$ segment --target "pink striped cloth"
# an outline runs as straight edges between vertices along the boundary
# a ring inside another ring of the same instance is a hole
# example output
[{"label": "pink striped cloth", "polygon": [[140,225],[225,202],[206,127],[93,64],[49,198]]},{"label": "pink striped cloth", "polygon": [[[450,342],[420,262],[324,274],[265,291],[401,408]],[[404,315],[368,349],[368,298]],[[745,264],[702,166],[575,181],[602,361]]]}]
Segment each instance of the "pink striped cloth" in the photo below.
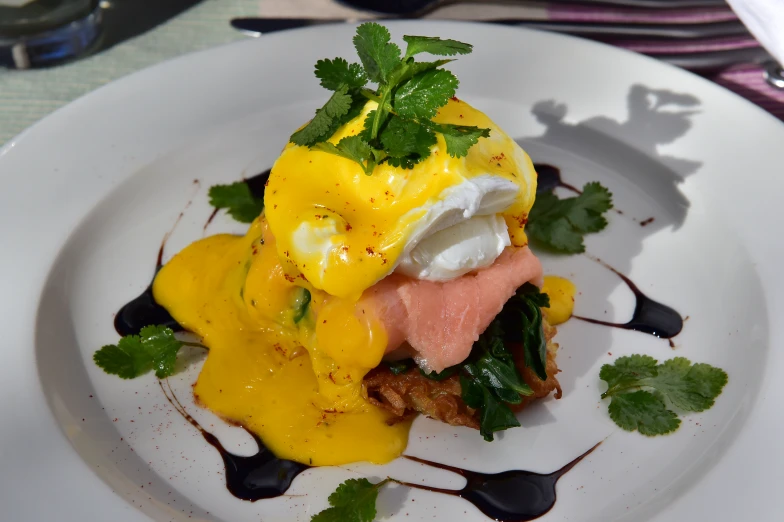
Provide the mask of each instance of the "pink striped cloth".
[{"label": "pink striped cloth", "polygon": [[[575,6],[566,4],[550,3],[548,9],[547,17],[550,21],[661,24],[706,24],[735,21],[737,17],[729,7],[674,9],[655,9]],[[765,82],[763,65],[755,63],[740,63],[717,72],[702,73],[708,78],[757,104],[778,118],[784,121],[784,89],[778,89]],[[690,39],[614,39],[610,37],[602,37],[602,41],[638,52],[661,58],[662,55],[673,56],[698,53],[759,48],[760,44],[752,36],[734,36],[722,38]]]}]

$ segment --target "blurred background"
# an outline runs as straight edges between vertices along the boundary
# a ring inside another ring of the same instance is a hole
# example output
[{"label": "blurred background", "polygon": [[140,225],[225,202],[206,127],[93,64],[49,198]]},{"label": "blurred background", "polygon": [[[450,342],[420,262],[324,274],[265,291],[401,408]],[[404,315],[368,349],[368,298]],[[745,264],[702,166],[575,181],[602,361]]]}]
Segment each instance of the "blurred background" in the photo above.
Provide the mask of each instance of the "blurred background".
[{"label": "blurred background", "polygon": [[[247,0],[0,0],[0,145],[42,117],[70,101],[114,79],[181,54],[269,32],[321,23],[353,21],[371,18],[415,18],[475,20],[508,25],[517,25],[581,36],[639,52],[695,72],[736,92],[784,120],[784,78],[777,63],[741,22],[725,0]],[[757,2],[780,2],[784,0],[753,0]]]}]

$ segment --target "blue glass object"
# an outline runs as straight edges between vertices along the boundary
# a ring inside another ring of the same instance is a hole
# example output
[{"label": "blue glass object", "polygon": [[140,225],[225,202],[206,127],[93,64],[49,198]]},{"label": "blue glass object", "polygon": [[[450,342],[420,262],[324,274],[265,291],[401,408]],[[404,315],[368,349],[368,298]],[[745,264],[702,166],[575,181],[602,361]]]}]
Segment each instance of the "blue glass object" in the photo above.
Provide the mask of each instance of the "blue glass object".
[{"label": "blue glass object", "polygon": [[0,7],[0,66],[19,69],[23,69],[55,65],[88,53],[96,46],[101,36],[102,11],[97,0],[38,0],[21,7]]}]

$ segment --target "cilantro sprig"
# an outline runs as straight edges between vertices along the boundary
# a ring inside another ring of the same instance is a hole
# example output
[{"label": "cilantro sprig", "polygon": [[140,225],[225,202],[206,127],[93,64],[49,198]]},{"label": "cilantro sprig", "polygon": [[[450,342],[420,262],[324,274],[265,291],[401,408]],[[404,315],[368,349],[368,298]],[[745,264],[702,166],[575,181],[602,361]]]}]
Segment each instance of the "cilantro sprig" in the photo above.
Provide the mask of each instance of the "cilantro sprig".
[{"label": "cilantro sprig", "polygon": [[376,516],[376,502],[379,489],[389,482],[398,482],[393,479],[387,478],[375,484],[371,483],[366,478],[360,479],[350,479],[340,484],[334,492],[329,496],[328,500],[330,507],[318,513],[311,518],[311,522],[372,522]]},{"label": "cilantro sprig", "polygon": [[[489,136],[489,129],[451,124],[436,124],[431,120],[456,92],[459,82],[451,72],[440,67],[453,60],[445,59],[427,62],[416,62],[414,56],[423,53],[439,56],[451,56],[471,53],[472,45],[454,40],[420,36],[403,36],[407,45],[405,53],[391,39],[389,31],[378,23],[365,23],[358,27],[353,41],[361,64],[349,63],[343,58],[318,60],[315,67],[315,73],[323,87],[334,92],[326,104],[318,110],[312,120],[289,137],[292,143],[339,156],[357,162],[367,174],[371,174],[377,165],[386,162],[393,166],[409,169],[429,156],[439,134],[443,135],[448,155],[462,158],[480,138]],[[339,127],[357,117],[368,100],[377,101],[378,107],[369,113],[360,134],[346,137],[334,144],[328,141]],[[378,85],[374,90],[365,86],[370,82]]]},{"label": "cilantro sprig", "polygon": [[[525,356],[525,364],[535,372],[540,379],[546,380],[546,342],[543,329],[541,307],[549,307],[549,297],[532,284],[526,282],[504,306],[503,310],[480,336],[466,361],[437,373],[421,373],[430,379],[441,380],[456,374],[460,376],[462,400],[470,407],[479,410],[480,433],[486,441],[493,441],[495,432],[521,425],[508,405],[520,404],[523,396],[529,396],[534,393],[521,376],[508,345],[522,343]],[[393,373],[405,371],[400,364],[390,368]]]},{"label": "cilantro sprig", "polygon": [[633,355],[618,358],[613,365],[605,364],[600,371],[600,379],[608,383],[608,388],[601,398],[611,398],[608,410],[611,418],[618,426],[627,431],[637,430],[646,437],[670,433],[678,429],[681,422],[676,412],[671,409],[688,412],[699,412],[710,409],[728,381],[727,374],[721,369],[702,363],[692,364],[687,358],[677,357],[660,364],[652,357],[645,355]]},{"label": "cilantro sprig", "polygon": [[612,194],[598,182],[592,182],[585,185],[581,194],[574,197],[560,199],[551,191],[539,193],[529,214],[526,229],[527,234],[536,242],[559,252],[572,254],[585,252],[583,236],[588,233],[598,232],[606,227],[608,221],[602,214],[612,208]]},{"label": "cilantro sprig", "polygon": [[176,356],[182,346],[196,346],[204,348],[201,344],[182,341],[176,338],[170,328],[159,325],[150,325],[141,329],[139,335],[129,335],[122,337],[117,344],[104,346],[93,354],[93,361],[107,373],[116,375],[124,379],[133,379],[153,370],[158,378],[164,378],[174,374]]},{"label": "cilantro sprig", "polygon": [[263,199],[254,196],[251,191],[249,185],[244,181],[239,181],[228,185],[216,185],[211,187],[209,191],[209,196],[210,204],[217,209],[226,209],[230,216],[240,223],[250,223],[260,215],[264,206]]}]

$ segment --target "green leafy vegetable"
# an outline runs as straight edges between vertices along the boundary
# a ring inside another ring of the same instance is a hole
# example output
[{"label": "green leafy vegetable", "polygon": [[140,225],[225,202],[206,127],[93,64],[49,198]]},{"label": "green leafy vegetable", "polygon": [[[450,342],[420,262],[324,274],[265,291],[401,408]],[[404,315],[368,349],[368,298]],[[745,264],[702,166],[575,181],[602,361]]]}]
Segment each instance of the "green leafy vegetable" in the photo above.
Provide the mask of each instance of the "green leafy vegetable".
[{"label": "green leafy vegetable", "polygon": [[510,408],[509,404],[519,404],[524,396],[531,396],[533,392],[523,379],[516,365],[511,351],[508,346],[512,344],[523,344],[526,365],[532,369],[540,379],[546,380],[546,341],[544,335],[540,307],[549,307],[549,297],[532,284],[526,282],[505,305],[501,312],[475,343],[467,360],[460,364],[446,369],[439,373],[421,373],[430,379],[442,380],[456,374],[460,376],[462,398],[469,407],[479,410],[480,434],[488,441],[493,441],[495,432],[520,425]]},{"label": "green leafy vegetable", "polygon": [[339,57],[332,60],[324,59],[317,62],[315,68],[315,74],[321,81],[321,85],[328,90],[337,91],[341,89],[344,85],[350,88],[354,89],[363,87],[368,81],[364,71],[360,65],[354,63],[350,64],[344,59]]},{"label": "green leafy vegetable", "polygon": [[600,378],[608,383],[608,390],[602,394],[602,398],[610,397],[609,412],[611,418],[621,428],[628,431],[636,430],[647,437],[674,432],[681,422],[676,413],[669,408],[685,411],[701,412],[711,407],[728,381],[727,374],[721,369],[702,363],[692,364],[688,359],[677,357],[658,365],[655,358],[644,355],[633,355],[619,358],[613,365],[605,364],[600,371]]},{"label": "green leafy vegetable", "polygon": [[493,441],[495,432],[521,426],[519,422],[509,407],[501,401],[485,386],[474,380],[461,376],[460,380],[463,399],[467,405],[480,411],[480,433],[486,441]]},{"label": "green leafy vegetable", "polygon": [[381,83],[386,82],[390,74],[400,61],[400,48],[395,44],[390,42],[390,33],[384,26],[374,23],[365,23],[358,27],[353,42],[367,74],[371,81]]},{"label": "green leafy vegetable", "polygon": [[[458,125],[436,124],[430,121],[455,93],[459,81],[452,73],[440,68],[451,60],[445,59],[428,62],[416,62],[412,56],[422,53],[444,56],[471,53],[472,46],[455,40],[416,36],[404,36],[408,45],[404,57],[397,45],[390,41],[390,32],[377,23],[366,23],[359,26],[353,41],[362,65],[349,63],[343,58],[317,61],[315,73],[324,88],[334,91],[333,95],[308,124],[291,136],[291,142],[348,159],[360,165],[366,174],[371,174],[377,165],[386,162],[395,167],[410,168],[429,156],[433,146],[437,144],[436,134],[443,134],[448,154],[454,157],[463,157],[480,138],[489,137],[489,129]],[[341,139],[338,143],[328,141],[339,128],[359,115],[368,99],[379,104],[367,117],[364,131],[360,134]],[[375,91],[364,87],[368,81],[377,83]]]},{"label": "green leafy vegetable", "polygon": [[245,181],[239,181],[232,184],[226,185],[216,185],[211,187],[209,191],[209,199],[212,206],[219,209],[227,209],[228,213],[236,220],[243,223],[250,223],[260,215],[264,206],[263,199],[254,197],[249,187]]},{"label": "green leafy vegetable", "polygon": [[175,338],[173,332],[170,328],[158,325],[152,325],[142,328],[139,335],[131,335],[122,337],[116,345],[106,345],[94,353],[93,358],[95,363],[107,373],[117,375],[124,379],[132,379],[153,370],[158,378],[164,378],[173,375],[177,352],[184,345],[204,347],[200,344],[181,341]]},{"label": "green leafy vegetable", "polygon": [[352,98],[348,93],[348,87],[344,85],[337,89],[323,107],[318,109],[313,119],[301,129],[296,132],[290,137],[290,141],[296,144],[301,145],[311,146],[328,138],[331,134],[334,122],[340,117],[348,113],[352,104]]},{"label": "green leafy vegetable", "polygon": [[455,366],[444,369],[440,372],[431,371],[433,372],[426,372],[420,368],[420,373],[429,379],[436,381],[442,381],[456,374],[460,370],[460,366]]},{"label": "green leafy vegetable", "polygon": [[403,38],[408,45],[406,51],[406,58],[413,56],[420,53],[427,53],[442,56],[452,56],[458,54],[468,54],[472,52],[472,45],[449,39],[443,39],[435,37],[413,36],[404,36]]},{"label": "green leafy vegetable", "polygon": [[507,303],[497,318],[504,331],[506,342],[522,343],[526,366],[532,369],[540,379],[546,380],[546,341],[543,328],[541,307],[549,308],[549,295],[540,292],[539,288],[530,283],[525,283]]},{"label": "green leafy vegetable", "polygon": [[437,140],[435,134],[415,121],[405,120],[393,115],[380,135],[380,140],[385,149],[386,153],[390,156],[387,160],[392,166],[410,168],[417,162],[429,156],[431,147],[436,144]]},{"label": "green leafy vegetable", "polygon": [[389,362],[386,363],[393,375],[399,375],[404,373],[414,367],[413,361],[410,359],[403,359],[405,360]]},{"label": "green leafy vegetable", "polygon": [[350,479],[342,483],[338,487],[328,498],[330,507],[318,513],[311,518],[311,522],[372,522],[376,516],[376,502],[379,489],[392,480],[388,478],[374,485],[365,478],[361,479]]},{"label": "green leafy vegetable", "polygon": [[396,114],[402,117],[418,120],[428,120],[435,116],[439,108],[446,104],[448,100],[454,96],[459,82],[451,72],[443,69],[432,69],[423,73],[417,74],[400,86],[395,93],[393,107]]},{"label": "green leafy vegetable", "polygon": [[627,431],[638,430],[642,435],[651,436],[673,432],[679,427],[681,421],[675,413],[667,408],[664,402],[658,394],[640,390],[635,392],[621,394],[613,398],[608,408],[610,416],[617,425]]},{"label": "green leafy vegetable", "polygon": [[312,148],[330,153],[355,161],[360,164],[365,172],[369,174],[375,166],[373,162],[364,163],[369,159],[371,152],[370,146],[359,136],[351,136],[343,138],[337,145],[328,142],[324,142],[318,143]]},{"label": "green leafy vegetable", "polygon": [[431,123],[430,128],[443,135],[447,148],[447,153],[453,157],[463,157],[467,154],[470,147],[477,143],[480,137],[489,137],[489,129],[472,126],[465,126],[449,124],[435,124]]},{"label": "green leafy vegetable", "polygon": [[311,294],[307,289],[299,287],[295,292],[293,307],[294,311],[293,320],[295,324],[299,323],[305,316],[311,301]]},{"label": "green leafy vegetable", "polygon": [[564,253],[580,253],[585,251],[583,236],[588,233],[598,232],[607,225],[607,221],[602,214],[612,208],[612,197],[610,192],[597,181],[585,185],[581,194],[575,197],[560,199],[551,191],[538,194],[534,205],[529,215],[526,231],[531,238],[543,245]]},{"label": "green leafy vegetable", "polygon": [[390,83],[401,84],[419,74],[442,66],[455,60],[447,59],[430,62],[415,62],[411,60],[405,62],[401,62],[393,72]]}]

